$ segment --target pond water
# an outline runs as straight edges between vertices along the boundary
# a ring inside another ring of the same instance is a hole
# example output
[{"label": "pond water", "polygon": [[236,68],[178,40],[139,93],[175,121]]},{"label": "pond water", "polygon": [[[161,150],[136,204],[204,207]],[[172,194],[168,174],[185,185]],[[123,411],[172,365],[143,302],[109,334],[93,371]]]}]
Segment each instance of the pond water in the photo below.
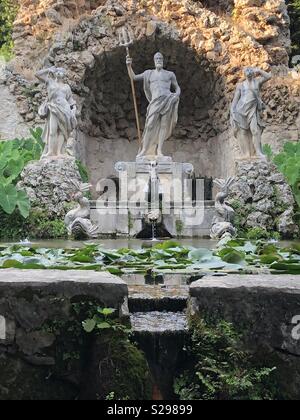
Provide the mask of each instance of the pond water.
[{"label": "pond water", "polygon": [[[87,241],[59,240],[34,240],[27,245],[39,248],[61,248],[65,249],[76,248],[81,248],[88,244],[97,244],[101,245],[106,249],[117,249],[124,248],[135,249],[139,249],[144,246],[151,246],[160,243],[145,240],[131,239],[107,239]],[[216,247],[217,241],[206,239],[175,239],[173,240],[184,246],[191,246],[197,248],[205,248],[212,249]],[[18,242],[0,242],[0,246],[9,246],[19,244]],[[22,245],[26,246],[26,243],[22,244]]]}]

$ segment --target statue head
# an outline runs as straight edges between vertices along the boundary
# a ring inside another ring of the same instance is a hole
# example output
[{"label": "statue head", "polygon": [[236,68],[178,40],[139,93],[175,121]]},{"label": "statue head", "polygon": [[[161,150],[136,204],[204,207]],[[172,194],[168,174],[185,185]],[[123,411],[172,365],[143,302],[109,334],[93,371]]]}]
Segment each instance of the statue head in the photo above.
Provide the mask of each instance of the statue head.
[{"label": "statue head", "polygon": [[56,69],[52,71],[52,74],[55,79],[59,81],[61,81],[65,78],[66,74],[66,70],[63,68],[56,68]]},{"label": "statue head", "polygon": [[154,57],[154,61],[156,69],[160,70],[161,69],[164,67],[164,59],[163,55],[159,52],[157,53],[156,53]]},{"label": "statue head", "polygon": [[255,72],[253,68],[249,67],[248,67],[244,69],[244,73],[246,78],[250,80],[254,78],[255,76]]}]

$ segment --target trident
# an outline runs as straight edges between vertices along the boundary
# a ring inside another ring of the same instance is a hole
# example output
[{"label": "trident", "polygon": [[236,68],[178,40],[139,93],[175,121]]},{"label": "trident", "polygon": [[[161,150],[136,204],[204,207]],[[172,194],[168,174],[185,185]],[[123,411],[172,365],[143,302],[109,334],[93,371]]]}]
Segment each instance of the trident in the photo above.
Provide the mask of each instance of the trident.
[{"label": "trident", "polygon": [[[131,85],[133,98],[135,113],[137,127],[139,143],[142,144],[141,132],[140,125],[138,109],[136,95],[135,86],[133,78],[132,78],[130,74]],[[120,40],[120,46],[125,47],[127,52],[127,55],[130,59],[130,55],[129,46],[133,44],[133,40],[130,36],[128,31],[124,28],[123,29],[119,36]]]}]

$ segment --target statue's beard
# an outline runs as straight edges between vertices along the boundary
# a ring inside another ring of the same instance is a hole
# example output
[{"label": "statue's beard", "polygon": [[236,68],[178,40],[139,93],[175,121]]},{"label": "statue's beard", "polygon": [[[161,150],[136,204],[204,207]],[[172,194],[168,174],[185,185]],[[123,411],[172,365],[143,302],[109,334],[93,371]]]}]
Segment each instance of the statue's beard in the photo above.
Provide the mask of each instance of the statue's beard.
[{"label": "statue's beard", "polygon": [[157,70],[159,70],[163,69],[163,64],[157,64],[156,66]]}]

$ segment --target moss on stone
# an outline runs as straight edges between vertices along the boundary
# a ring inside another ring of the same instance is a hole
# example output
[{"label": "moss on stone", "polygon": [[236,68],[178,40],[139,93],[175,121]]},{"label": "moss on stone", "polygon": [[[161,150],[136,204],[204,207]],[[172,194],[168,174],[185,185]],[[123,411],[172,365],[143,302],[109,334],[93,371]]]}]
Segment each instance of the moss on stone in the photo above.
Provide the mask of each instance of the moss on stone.
[{"label": "moss on stone", "polygon": [[[149,400],[152,396],[152,381],[147,361],[144,354],[122,334],[115,333],[111,331],[103,331],[95,340],[94,345],[91,347],[92,351],[88,356],[90,363],[87,371],[85,380],[86,386],[83,386],[82,399],[105,399],[110,395],[114,395],[114,399],[119,400]],[[93,384],[90,378],[94,379]]]}]

